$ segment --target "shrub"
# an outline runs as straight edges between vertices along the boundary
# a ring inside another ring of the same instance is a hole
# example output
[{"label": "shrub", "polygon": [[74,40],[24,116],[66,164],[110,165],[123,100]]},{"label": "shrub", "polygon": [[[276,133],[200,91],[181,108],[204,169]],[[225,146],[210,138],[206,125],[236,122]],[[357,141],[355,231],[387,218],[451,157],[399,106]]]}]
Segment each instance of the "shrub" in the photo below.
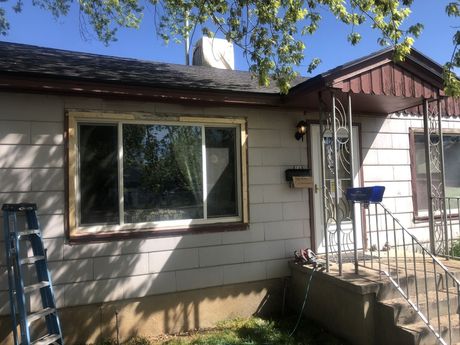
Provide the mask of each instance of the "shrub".
[{"label": "shrub", "polygon": [[460,241],[458,240],[452,244],[450,251],[450,254],[455,257],[460,257]]}]

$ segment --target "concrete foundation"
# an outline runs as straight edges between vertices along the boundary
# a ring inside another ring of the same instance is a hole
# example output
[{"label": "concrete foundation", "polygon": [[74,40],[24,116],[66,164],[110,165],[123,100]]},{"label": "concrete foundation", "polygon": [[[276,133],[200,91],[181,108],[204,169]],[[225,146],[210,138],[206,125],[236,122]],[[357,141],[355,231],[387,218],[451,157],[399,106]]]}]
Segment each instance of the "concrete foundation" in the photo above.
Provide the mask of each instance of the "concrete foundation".
[{"label": "concrete foundation", "polygon": [[[175,333],[188,330],[215,326],[217,322],[236,317],[247,317],[253,315],[273,315],[280,312],[283,293],[283,279],[275,279],[256,282],[230,285],[189,291],[171,294],[158,295],[141,298],[60,309],[59,312],[66,345],[92,343],[99,339],[116,336],[116,313],[118,313],[119,334],[122,341],[133,335],[154,336],[164,333]],[[0,317],[0,345],[9,345],[13,343],[11,331],[11,322],[9,317]]]},{"label": "concrete foundation", "polygon": [[[339,280],[335,275],[323,272],[315,272],[311,282],[304,314],[306,318],[314,320],[333,334],[346,340],[355,345],[374,345],[378,344],[375,339],[375,322],[376,294],[379,288],[378,284],[366,280],[352,274],[345,275]],[[292,277],[289,305],[295,311],[300,311],[305,295],[307,282],[314,270],[291,263]]]}]

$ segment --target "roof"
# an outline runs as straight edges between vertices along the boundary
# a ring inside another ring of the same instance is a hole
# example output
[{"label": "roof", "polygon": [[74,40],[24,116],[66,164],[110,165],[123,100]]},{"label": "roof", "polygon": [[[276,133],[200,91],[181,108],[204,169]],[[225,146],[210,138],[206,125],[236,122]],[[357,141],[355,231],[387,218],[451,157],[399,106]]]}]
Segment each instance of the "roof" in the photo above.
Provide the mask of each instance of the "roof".
[{"label": "roof", "polygon": [[[344,72],[354,68],[359,68],[363,65],[367,64],[368,65],[373,63],[377,59],[384,57],[389,58],[394,54],[394,47],[388,47],[377,51],[335,67],[310,79],[309,82],[313,82],[317,79],[331,80]],[[412,47],[410,55],[405,58],[414,62],[423,67],[441,79],[443,67],[416,49]]]},{"label": "roof", "polygon": [[[1,57],[0,62],[0,71],[4,73],[11,73],[16,75],[49,77],[54,78],[116,83],[120,83],[139,86],[162,87],[177,89],[213,90],[270,94],[279,94],[279,90],[274,82],[268,87],[259,87],[257,78],[253,77],[251,73],[243,71],[225,70],[202,66],[190,66],[100,55],[6,42],[0,42]],[[304,82],[305,78],[298,78],[294,83]]]},{"label": "roof", "polygon": [[[27,92],[38,92],[132,99],[138,99],[188,103],[192,101],[219,104],[291,107],[312,111],[318,111],[320,104],[319,95],[324,91],[331,91],[353,95],[353,112],[376,114],[386,114],[416,107],[421,104],[423,99],[433,100],[443,96],[442,66],[438,64],[414,49],[404,62],[393,62],[393,48],[387,48],[342,65],[309,79],[301,77],[295,80],[287,96],[281,96],[275,82],[270,87],[261,87],[250,72],[219,69],[201,66],[190,66],[117,57],[92,54],[6,42],[0,42],[0,89]],[[446,115],[460,115],[460,99],[448,99],[445,102]],[[321,102],[331,102],[323,97]]]},{"label": "roof", "polygon": [[[411,72],[413,76],[419,79],[426,79],[433,87],[442,88],[443,82],[442,75],[443,67],[415,49],[413,49],[403,62],[393,63],[394,47],[389,47],[352,61],[351,61],[310,78],[308,82],[297,85],[290,90],[293,92],[304,89],[315,88],[319,85],[342,88],[344,80],[349,83],[353,77],[358,77],[364,74],[377,69],[392,62],[392,67],[396,66],[401,72],[401,68],[405,69],[406,73]],[[377,88],[370,92],[377,95],[384,91]],[[394,78],[394,73],[388,73],[388,77]],[[345,93],[351,85],[347,83]],[[382,74],[382,78],[386,77]],[[373,85],[368,85],[372,88]],[[415,65],[417,69],[415,72]]]},{"label": "roof", "polygon": [[[460,98],[444,97],[443,73],[443,67],[415,49],[402,61],[394,62],[394,47],[389,47],[352,61],[320,74],[303,83],[297,85],[290,90],[289,97],[294,102],[298,100],[319,106],[318,91],[323,90],[332,90],[337,94],[351,95],[353,99],[353,111],[361,113],[386,114],[402,111],[409,109],[412,111],[425,100],[432,100],[443,99],[444,115],[460,115]],[[327,98],[322,100],[328,102]]]}]

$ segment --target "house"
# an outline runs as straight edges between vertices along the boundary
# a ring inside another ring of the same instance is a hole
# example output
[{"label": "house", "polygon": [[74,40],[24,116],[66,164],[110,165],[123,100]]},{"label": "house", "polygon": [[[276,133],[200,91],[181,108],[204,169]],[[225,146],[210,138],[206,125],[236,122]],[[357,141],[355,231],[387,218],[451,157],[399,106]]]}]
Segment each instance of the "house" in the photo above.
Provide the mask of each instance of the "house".
[{"label": "house", "polygon": [[[260,88],[247,72],[150,62],[0,42],[0,203],[37,202],[66,343],[94,342],[98,337],[112,336],[118,326],[122,338],[138,333],[148,335],[211,326],[216,321],[231,317],[279,311],[293,250],[308,247],[322,253],[329,244],[324,229],[322,186],[335,195],[352,185],[385,185],[385,204],[419,240],[430,243],[423,131],[423,104],[428,111],[433,102],[442,108],[442,125],[445,130],[446,189],[450,196],[458,195],[459,175],[460,101],[442,97],[442,67],[414,50],[404,63],[391,62],[392,49],[386,49],[309,79],[298,79],[288,94],[282,97],[276,87]],[[0,344],[11,343],[7,277],[3,254],[0,258]],[[314,188],[293,188],[285,179],[285,170],[298,167],[311,168]],[[357,243],[369,246],[361,217],[354,217],[358,223]],[[339,142],[341,156],[331,154],[331,148]],[[349,228],[344,225],[344,243],[351,240]],[[326,170],[333,166],[338,167],[336,180]],[[296,125],[303,121],[299,131],[296,141]]]}]

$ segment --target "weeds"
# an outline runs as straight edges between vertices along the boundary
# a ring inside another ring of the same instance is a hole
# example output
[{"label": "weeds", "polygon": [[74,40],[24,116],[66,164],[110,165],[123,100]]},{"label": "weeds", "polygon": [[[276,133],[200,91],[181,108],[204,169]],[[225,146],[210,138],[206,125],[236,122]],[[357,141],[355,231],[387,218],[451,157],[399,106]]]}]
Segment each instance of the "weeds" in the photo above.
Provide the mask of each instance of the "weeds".
[{"label": "weeds", "polygon": [[[121,342],[120,345],[150,345],[152,344],[148,339],[143,337],[136,336],[131,338],[125,342]],[[95,345],[117,345],[117,341],[115,339],[111,338],[106,338],[97,342]]]},{"label": "weeds", "polygon": [[[278,321],[270,321],[254,317],[247,319],[235,319],[219,323],[215,329],[191,334],[174,336],[166,340],[156,341],[151,341],[142,337],[134,337],[125,342],[119,345],[346,345],[346,343],[334,337],[315,324],[305,321],[300,326],[294,337],[289,337],[290,332],[294,326],[295,320],[291,318]],[[107,339],[95,345],[116,345],[116,341]]]}]

